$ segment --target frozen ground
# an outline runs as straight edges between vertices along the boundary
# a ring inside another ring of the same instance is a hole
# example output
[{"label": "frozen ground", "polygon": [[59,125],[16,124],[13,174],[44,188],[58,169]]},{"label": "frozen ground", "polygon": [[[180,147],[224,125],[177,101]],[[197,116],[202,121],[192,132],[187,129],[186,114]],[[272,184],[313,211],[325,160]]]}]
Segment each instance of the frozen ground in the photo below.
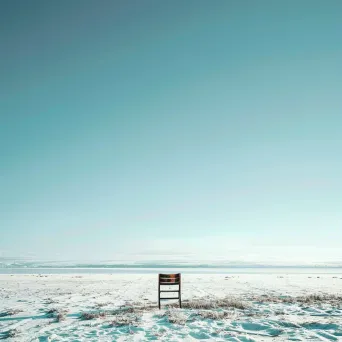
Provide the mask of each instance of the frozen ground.
[{"label": "frozen ground", "polygon": [[166,300],[161,311],[157,307],[157,275],[149,274],[111,274],[75,275],[66,274],[62,275],[0,275],[0,339],[11,341],[189,341],[199,340],[220,341],[342,341],[342,274],[233,274],[184,274],[182,293],[184,309],[165,307]]}]

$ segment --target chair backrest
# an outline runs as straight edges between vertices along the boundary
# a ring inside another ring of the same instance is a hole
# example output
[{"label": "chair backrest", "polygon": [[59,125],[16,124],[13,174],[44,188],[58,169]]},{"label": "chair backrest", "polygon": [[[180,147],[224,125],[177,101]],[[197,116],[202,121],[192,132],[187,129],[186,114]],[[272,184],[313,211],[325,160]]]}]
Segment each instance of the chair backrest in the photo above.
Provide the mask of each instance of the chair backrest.
[{"label": "chair backrest", "polygon": [[177,274],[159,274],[159,284],[162,285],[179,284],[180,284],[181,280],[181,274],[179,273]]}]

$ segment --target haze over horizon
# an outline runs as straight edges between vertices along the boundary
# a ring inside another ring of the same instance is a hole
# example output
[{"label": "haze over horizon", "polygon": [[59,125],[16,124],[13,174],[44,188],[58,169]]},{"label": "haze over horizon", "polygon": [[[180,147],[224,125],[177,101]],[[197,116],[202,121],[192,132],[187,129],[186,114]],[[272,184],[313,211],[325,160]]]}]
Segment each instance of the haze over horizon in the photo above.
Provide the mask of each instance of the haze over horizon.
[{"label": "haze over horizon", "polygon": [[300,1],[184,1],[161,2],[155,0],[133,1],[53,1],[32,0],[28,1],[2,1],[0,7],[0,181],[0,257],[33,258],[55,260],[111,260],[116,257],[167,260],[172,258],[281,263],[342,262],[342,82],[341,1],[306,0]]}]

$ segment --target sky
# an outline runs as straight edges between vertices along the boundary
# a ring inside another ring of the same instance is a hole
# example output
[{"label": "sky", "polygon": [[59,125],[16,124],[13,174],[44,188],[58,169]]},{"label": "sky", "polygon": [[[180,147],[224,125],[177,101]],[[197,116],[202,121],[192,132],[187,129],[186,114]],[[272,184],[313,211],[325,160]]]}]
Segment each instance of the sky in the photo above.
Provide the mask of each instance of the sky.
[{"label": "sky", "polygon": [[338,0],[291,0],[283,1],[221,0],[211,1],[105,0],[45,1],[3,0],[0,8],[0,257],[27,257],[54,260],[109,260],[117,258],[163,260],[207,260],[285,262],[342,262],[342,2]]}]

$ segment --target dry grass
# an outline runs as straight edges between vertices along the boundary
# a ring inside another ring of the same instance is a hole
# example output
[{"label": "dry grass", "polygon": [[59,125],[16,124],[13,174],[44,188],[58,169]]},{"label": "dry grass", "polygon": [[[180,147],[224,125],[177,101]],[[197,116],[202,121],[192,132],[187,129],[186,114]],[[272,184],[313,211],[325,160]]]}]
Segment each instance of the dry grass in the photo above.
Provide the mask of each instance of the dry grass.
[{"label": "dry grass", "polygon": [[17,337],[19,334],[19,330],[15,329],[11,329],[3,333],[1,337],[0,338],[1,339],[5,339]]},{"label": "dry grass", "polygon": [[[233,309],[244,310],[250,307],[248,304],[234,297],[226,297],[224,298],[204,298],[188,301],[184,301],[180,310],[177,303],[173,303],[163,306],[167,310],[164,312],[160,312],[159,316],[167,317],[168,321],[171,323],[183,325],[189,320],[190,314],[193,320],[194,316],[182,309],[190,309],[199,310],[195,315],[208,319],[220,319],[231,318],[235,313],[224,311],[213,311],[217,309]],[[114,316],[111,326],[130,325],[136,324],[136,323],[143,312],[153,311],[159,308],[155,304],[140,302],[135,302],[133,303],[127,303],[115,310],[110,310],[99,312],[85,312],[81,313],[80,318],[82,320],[90,320],[109,315]],[[107,305],[102,303],[99,307]],[[210,311],[203,311],[205,310],[212,310]]]},{"label": "dry grass", "polygon": [[224,297],[226,298],[204,299],[198,299],[182,303],[182,308],[193,309],[208,309],[229,308],[234,308],[242,310],[248,309],[250,306],[245,302],[233,297]]},{"label": "dry grass", "polygon": [[83,312],[81,313],[79,318],[82,320],[90,320],[98,318],[102,318],[108,316],[108,315],[115,316],[126,316],[129,314],[134,314],[137,316],[141,315],[142,312],[146,311],[145,308],[136,308],[132,306],[123,306],[115,310],[104,310],[97,312]]},{"label": "dry grass", "polygon": [[251,298],[254,301],[265,303],[269,302],[274,303],[279,303],[296,304],[307,305],[328,304],[332,306],[340,306],[342,301],[342,296],[331,294],[309,294],[309,295],[289,297],[269,296],[265,295],[258,297],[258,296]]},{"label": "dry grass", "polygon": [[50,308],[46,313],[48,317],[55,318],[55,322],[60,322],[66,319],[66,315],[68,311],[66,310],[59,309],[55,308]]},{"label": "dry grass", "polygon": [[332,304],[332,303],[336,304],[340,304],[342,300],[342,296],[340,296],[332,294],[309,294],[311,295],[301,296],[297,297],[297,301],[301,303],[308,303],[308,304],[321,302],[326,303]]},{"label": "dry grass", "polygon": [[220,311],[204,310],[200,310],[202,311],[198,311],[197,315],[205,319],[219,320],[226,319],[231,319],[236,317],[236,314],[232,312],[226,311]]},{"label": "dry grass", "polygon": [[0,317],[3,317],[15,315],[23,311],[24,310],[19,309],[15,309],[11,308],[13,309],[7,309],[3,312],[0,313]]},{"label": "dry grass", "polygon": [[187,322],[188,318],[188,317],[185,313],[180,310],[182,309],[174,309],[172,310],[167,310],[164,315],[165,315],[170,323],[176,324],[183,325]]},{"label": "dry grass", "polygon": [[50,316],[48,317],[52,317],[54,316],[58,313],[58,309],[54,308],[49,309],[46,313],[46,315]]},{"label": "dry grass", "polygon": [[15,329],[11,329],[13,330],[9,330],[8,335],[8,337],[12,338],[18,335],[19,333],[19,331]]},{"label": "dry grass", "polygon": [[[202,308],[200,310],[196,310],[194,313],[188,312],[186,313],[183,309],[175,308],[171,308],[165,311],[166,312],[161,312],[157,313],[157,316],[162,317],[167,317],[169,323],[177,324],[182,325],[186,324],[188,322],[196,320],[196,317],[200,317],[203,319],[221,320],[226,319],[232,319],[237,317],[238,313],[231,311],[218,311],[214,309],[212,310],[208,310],[206,305],[197,305],[198,303],[195,305]],[[210,307],[212,308],[212,304]]]},{"label": "dry grass", "polygon": [[105,312],[91,313],[86,312],[82,312],[79,318],[82,320],[90,320],[98,318],[103,318],[107,315],[106,314]]},{"label": "dry grass", "polygon": [[121,326],[130,325],[135,326],[137,325],[139,321],[141,316],[137,314],[133,314],[129,313],[130,314],[120,314],[116,315],[112,321],[111,320],[110,326],[114,327],[115,326]]},{"label": "dry grass", "polygon": [[44,302],[44,304],[48,304],[46,305],[50,304],[54,304],[58,302],[56,301],[51,298],[46,298]]},{"label": "dry grass", "polygon": [[143,302],[133,301],[135,302],[130,303],[128,307],[133,307],[135,311],[144,311],[144,312],[153,310],[158,308],[157,304],[154,304],[150,302],[141,301]]},{"label": "dry grass", "polygon": [[126,307],[121,307],[120,309],[113,312],[113,314],[119,314],[124,312],[127,313],[133,313],[138,310],[136,309],[138,308],[136,308],[132,306],[124,306]]},{"label": "dry grass", "polygon": [[105,306],[107,306],[112,303],[108,302],[106,303],[96,303],[95,306],[96,309],[99,309]]},{"label": "dry grass", "polygon": [[114,315],[124,313],[137,313],[153,311],[159,307],[155,304],[145,303],[135,302],[127,306],[123,306],[118,309],[110,311],[108,311],[109,313]]},{"label": "dry grass", "polygon": [[65,320],[66,319],[66,315],[62,313],[58,313],[56,316],[56,322],[60,322]]}]

